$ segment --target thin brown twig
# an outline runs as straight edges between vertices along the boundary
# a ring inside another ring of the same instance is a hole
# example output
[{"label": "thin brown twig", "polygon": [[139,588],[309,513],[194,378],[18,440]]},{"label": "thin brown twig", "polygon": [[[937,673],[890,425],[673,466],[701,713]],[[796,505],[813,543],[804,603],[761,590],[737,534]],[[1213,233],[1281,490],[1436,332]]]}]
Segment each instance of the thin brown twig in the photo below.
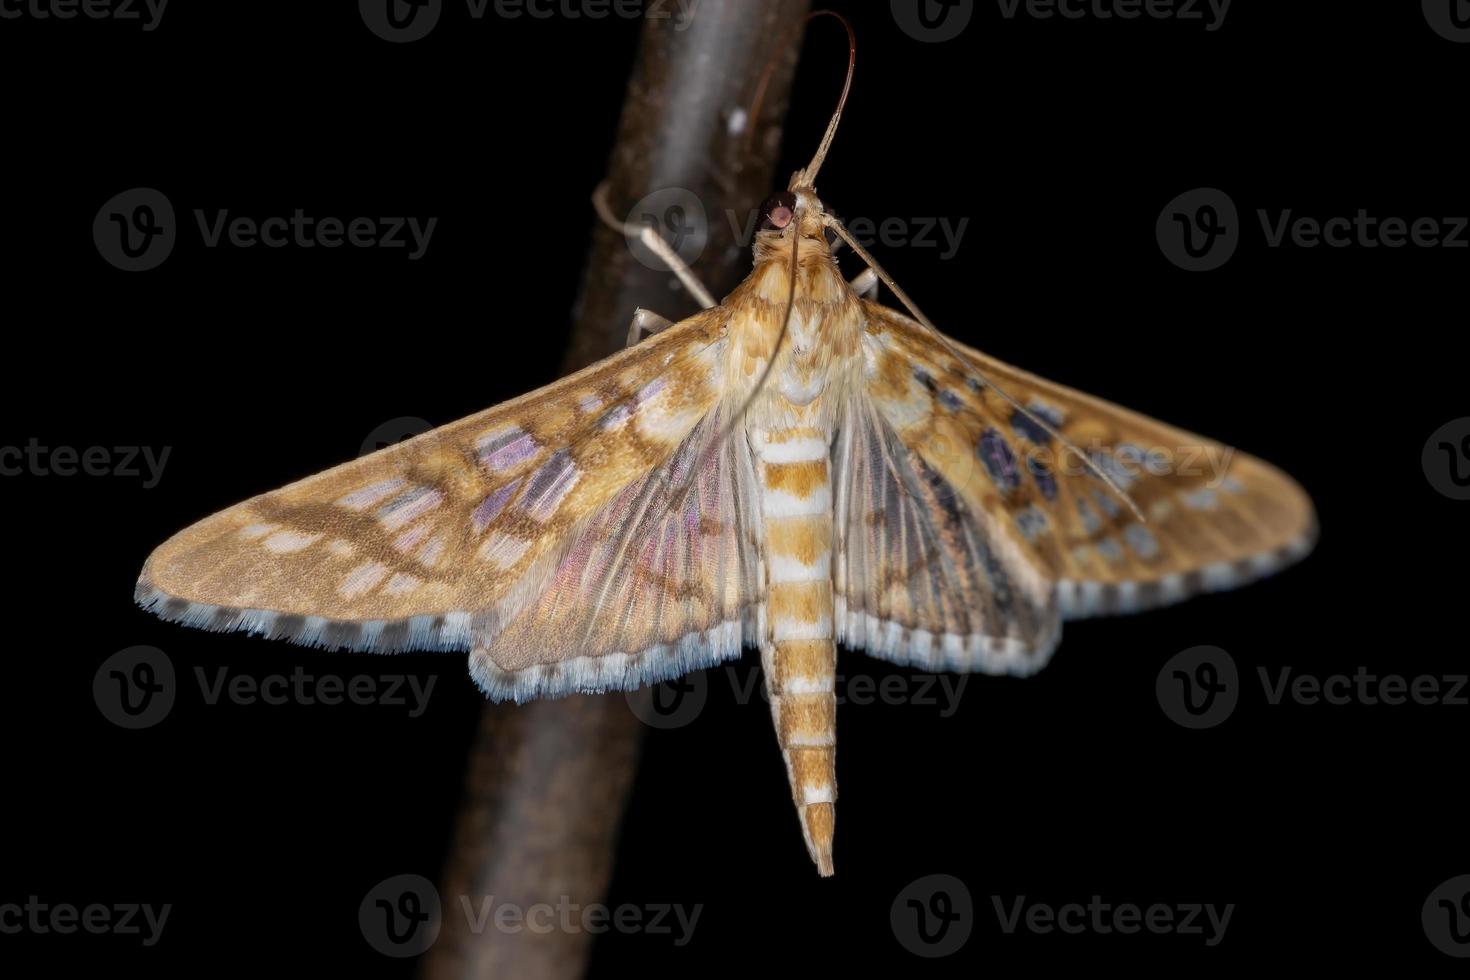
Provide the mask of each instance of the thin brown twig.
[{"label": "thin brown twig", "polygon": [[[421,975],[432,980],[515,977],[519,980],[570,980],[583,975],[591,947],[586,932],[472,932],[457,910],[459,896],[486,896],[527,906],[565,896],[584,905],[603,900],[612,872],[618,825],[635,770],[642,727],[620,694],[608,694],[521,705],[487,704],[469,759],[465,794],[440,889],[445,915],[439,939],[421,964]],[[774,37],[787,36],[807,19],[809,0],[703,0],[693,21],[677,32],[670,20],[651,19],[647,22],[608,171],[607,198],[615,214],[657,189],[679,187],[699,197],[709,214],[708,243],[692,270],[717,295],[724,295],[749,270],[749,256],[732,222],[719,219],[764,201],[772,186],[780,128],[798,49],[791,45],[768,84],[759,112],[733,127],[732,114],[749,105]],[[643,307],[680,320],[698,305],[686,294],[670,291],[671,274],[639,264],[622,234],[598,222],[564,366],[570,371],[621,348],[634,310]]]}]

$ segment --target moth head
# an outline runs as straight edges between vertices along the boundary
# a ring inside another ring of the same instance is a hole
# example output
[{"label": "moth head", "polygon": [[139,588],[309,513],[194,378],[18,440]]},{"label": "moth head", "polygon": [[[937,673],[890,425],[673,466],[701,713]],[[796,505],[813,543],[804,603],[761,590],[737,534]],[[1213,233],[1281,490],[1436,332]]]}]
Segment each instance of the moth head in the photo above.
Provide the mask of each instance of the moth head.
[{"label": "moth head", "polygon": [[[846,31],[849,46],[847,70],[841,95],[817,150],[809,163],[793,174],[785,192],[771,197],[761,208],[756,245],[758,258],[785,243],[792,243],[792,262],[795,267],[798,240],[803,238],[821,245],[824,250],[828,249],[825,228],[825,210],[815,191],[816,178],[833,143],[852,84],[856,54],[856,41],[852,26],[844,17],[832,11],[820,10],[809,15],[808,21],[823,17],[831,17],[839,21]],[[775,61],[767,69],[768,76]]]},{"label": "moth head", "polygon": [[798,201],[796,193],[788,191],[771,197],[761,206],[758,227],[759,232],[783,232],[795,218]]},{"label": "moth head", "polygon": [[767,199],[760,208],[757,231],[767,233],[785,233],[796,222],[801,221],[803,233],[809,233],[807,216],[820,215],[823,210],[822,202],[808,189],[795,189],[777,194]]},{"label": "moth head", "polygon": [[803,252],[817,245],[826,246],[823,218],[824,210],[821,202],[808,187],[775,194],[760,207],[755,244],[757,259],[787,255],[796,239],[802,239],[801,248]]}]

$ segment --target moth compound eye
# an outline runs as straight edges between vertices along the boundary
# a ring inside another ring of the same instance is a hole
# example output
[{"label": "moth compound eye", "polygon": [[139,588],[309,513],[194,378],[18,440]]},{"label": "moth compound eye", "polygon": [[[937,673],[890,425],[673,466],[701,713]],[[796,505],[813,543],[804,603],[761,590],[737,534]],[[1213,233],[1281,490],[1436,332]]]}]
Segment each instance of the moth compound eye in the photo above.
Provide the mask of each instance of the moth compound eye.
[{"label": "moth compound eye", "polygon": [[781,230],[788,226],[793,219],[796,203],[795,194],[788,192],[773,196],[764,203],[761,209],[761,218],[760,227],[764,230]]}]

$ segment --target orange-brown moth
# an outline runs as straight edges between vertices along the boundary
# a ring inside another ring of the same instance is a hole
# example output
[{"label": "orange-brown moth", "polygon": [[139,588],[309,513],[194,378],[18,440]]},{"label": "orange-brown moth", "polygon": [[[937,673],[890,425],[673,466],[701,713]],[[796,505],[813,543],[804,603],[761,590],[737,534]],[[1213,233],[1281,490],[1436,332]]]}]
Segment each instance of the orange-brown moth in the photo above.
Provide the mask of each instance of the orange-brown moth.
[{"label": "orange-brown moth", "polygon": [[[1139,610],[1242,584],[1282,568],[1312,548],[1316,524],[1309,497],[1287,475],[1257,459],[1010,367],[942,336],[817,198],[815,180],[841,119],[841,103],[815,156],[764,209],[750,276],[721,302],[675,325],[641,312],[634,324],[657,335],[553,385],[219,512],[175,535],[149,556],[135,588],[138,603],[166,619],[209,629],[248,631],[307,645],[370,651],[468,651],[470,673],[491,699],[527,699],[636,688],[758,651],[804,837],[821,875],[833,873],[836,645],[931,670],[1029,674],[1048,661],[1065,619]],[[850,285],[837,266],[828,234],[848,243],[873,271]],[[912,317],[864,297],[875,275],[890,287]]]}]

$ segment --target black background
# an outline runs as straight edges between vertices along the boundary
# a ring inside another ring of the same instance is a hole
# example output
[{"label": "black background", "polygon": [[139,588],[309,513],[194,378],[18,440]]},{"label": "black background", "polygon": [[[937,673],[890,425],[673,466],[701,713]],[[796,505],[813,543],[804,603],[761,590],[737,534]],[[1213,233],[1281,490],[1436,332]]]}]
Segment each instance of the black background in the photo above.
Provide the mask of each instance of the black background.
[{"label": "black background", "polygon": [[[1267,248],[1255,211],[1414,218],[1465,215],[1462,91],[1470,52],[1430,31],[1418,4],[1236,3],[1217,32],[1198,22],[1006,19],[987,1],[958,40],[924,45],[898,28],[886,2],[847,2],[860,42],[856,87],[820,191],[843,217],[970,219],[958,252],[878,245],[879,256],[942,328],[996,356],[1276,461],[1306,485],[1318,504],[1323,542],[1303,565],[1260,585],[1141,617],[1073,624],[1051,667],[1030,681],[971,677],[952,716],[924,704],[845,704],[840,711],[836,879],[820,880],[804,854],[764,702],[742,704],[718,672],[694,724],[648,735],[607,903],[703,905],[692,941],[611,932],[595,944],[592,976],[864,967],[940,972],[1134,964],[1230,969],[1258,963],[1456,967],[1425,939],[1419,909],[1436,885],[1464,872],[1464,707],[1268,704],[1255,671],[1463,673],[1463,507],[1430,488],[1419,455],[1434,429],[1464,413],[1464,249]],[[132,582],[149,549],[197,517],[353,456],[375,427],[404,415],[445,423],[554,379],[593,220],[587,197],[602,175],[640,25],[620,19],[472,20],[453,2],[429,39],[391,46],[366,31],[354,4],[177,4],[152,33],[123,22],[0,20],[0,74],[5,95],[5,376],[0,445],[172,447],[157,488],[126,477],[6,476],[5,804],[0,901],[173,903],[158,946],[119,936],[0,936],[0,955],[184,975],[323,970],[404,977],[413,966],[373,953],[357,928],[357,903],[376,881],[407,871],[435,877],[443,859],[480,696],[456,655],[384,661],[175,628],[132,607]],[[191,209],[266,217],[300,208],[315,216],[439,216],[428,255],[413,263],[401,251],[203,248]],[[423,717],[389,707],[205,705],[193,669],[262,677],[300,665],[317,674],[408,670],[437,684]],[[1235,903],[1223,943],[1179,935],[1004,934],[991,902]],[[90,689],[101,661],[135,643],[162,647],[187,683],[170,717],[147,731],[121,731],[100,715]],[[161,189],[182,217],[181,241],[160,269],[128,275],[102,261],[89,229],[104,200],[138,185]],[[1190,275],[1163,259],[1153,226],[1171,197],[1202,185],[1226,190],[1241,212],[1243,243],[1223,269]],[[1219,728],[1186,732],[1159,710],[1154,679],[1169,656],[1200,643],[1224,647],[1242,671],[1241,706]],[[889,926],[890,903],[911,880],[939,872],[962,878],[974,900],[974,933],[957,955],[930,961],[907,953]],[[808,157],[840,85],[843,45],[830,24],[805,48],[781,173]],[[904,672],[847,652],[838,670],[880,677]],[[694,310],[671,291],[666,316]]]}]

